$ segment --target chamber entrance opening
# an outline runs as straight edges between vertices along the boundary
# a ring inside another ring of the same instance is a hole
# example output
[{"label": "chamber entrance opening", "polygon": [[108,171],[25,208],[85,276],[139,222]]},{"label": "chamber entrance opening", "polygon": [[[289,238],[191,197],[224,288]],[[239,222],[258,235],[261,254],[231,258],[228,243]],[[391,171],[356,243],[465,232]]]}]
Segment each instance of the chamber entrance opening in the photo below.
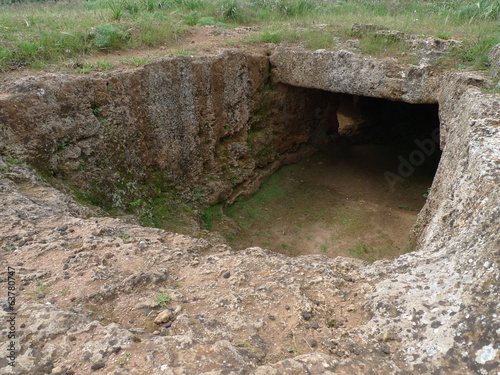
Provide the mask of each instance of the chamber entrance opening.
[{"label": "chamber entrance opening", "polygon": [[213,230],[219,231],[236,249],[258,246],[292,256],[307,254],[322,254],[332,257],[340,255],[356,257],[370,261],[385,258],[392,258],[413,249],[410,233],[418,213],[425,203],[440,157],[438,105],[417,105],[378,99],[338,94],[336,122],[331,128],[336,130],[327,136],[332,139],[329,146],[295,164],[283,167],[266,182],[256,194],[223,209],[224,215],[221,221],[214,222]]}]

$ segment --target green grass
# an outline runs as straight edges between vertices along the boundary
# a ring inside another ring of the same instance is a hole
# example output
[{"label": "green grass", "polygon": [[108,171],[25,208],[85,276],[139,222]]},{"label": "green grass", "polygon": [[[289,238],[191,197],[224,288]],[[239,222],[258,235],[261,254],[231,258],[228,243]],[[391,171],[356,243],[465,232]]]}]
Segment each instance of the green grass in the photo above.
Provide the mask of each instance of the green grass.
[{"label": "green grass", "polygon": [[32,299],[43,298],[50,292],[50,290],[47,285],[39,280],[36,280],[36,290],[30,291],[31,292],[26,292],[26,294],[31,296]]},{"label": "green grass", "polygon": [[336,43],[334,36],[342,40],[360,37],[361,51],[379,56],[398,56],[409,48],[403,42],[371,33],[360,36],[352,35],[351,24],[375,24],[381,27],[416,33],[426,36],[436,36],[446,39],[458,39],[464,42],[444,64],[453,67],[460,66],[481,69],[488,69],[487,54],[492,45],[500,42],[498,23],[500,19],[500,0],[480,0],[472,2],[467,0],[425,2],[418,0],[358,0],[326,2],[319,0],[97,0],[41,3],[12,0],[0,0],[0,70],[5,71],[22,67],[43,68],[47,65],[76,60],[99,51],[109,52],[140,47],[173,46],[182,42],[188,26],[214,25],[221,28],[231,28],[242,25],[257,25],[263,29],[261,35],[251,38],[249,42],[300,42],[307,48],[315,49],[332,48]]},{"label": "green grass", "polygon": [[372,262],[379,258],[381,253],[381,250],[377,249],[375,249],[365,244],[358,244],[344,252],[351,256],[371,262]]},{"label": "green grass", "polygon": [[408,45],[405,40],[394,36],[374,33],[368,33],[360,36],[360,48],[363,52],[365,54],[377,57],[400,55],[408,50]]},{"label": "green grass", "polygon": [[167,295],[163,292],[156,294],[156,302],[160,307],[161,311],[162,310],[166,309],[171,301],[171,299],[169,295]]},{"label": "green grass", "polygon": [[218,221],[222,219],[222,209],[220,205],[214,205],[203,210],[202,213],[202,218],[204,225],[206,229],[211,230],[215,221]]}]

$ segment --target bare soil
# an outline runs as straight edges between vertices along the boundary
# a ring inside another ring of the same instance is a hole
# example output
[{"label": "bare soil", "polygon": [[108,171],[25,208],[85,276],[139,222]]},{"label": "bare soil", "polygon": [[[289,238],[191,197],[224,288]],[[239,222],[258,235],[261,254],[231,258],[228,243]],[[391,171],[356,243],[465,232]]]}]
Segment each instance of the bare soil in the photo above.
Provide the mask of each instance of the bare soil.
[{"label": "bare soil", "polygon": [[383,175],[385,171],[395,172],[399,162],[397,156],[405,154],[398,149],[380,145],[346,145],[333,150],[320,152],[298,164],[283,168],[267,182],[255,196],[225,209],[225,214],[235,221],[237,225],[221,225],[215,228],[221,231],[233,247],[242,249],[251,246],[259,246],[288,255],[295,256],[307,254],[324,254],[331,257],[340,256],[351,256],[370,261],[385,258],[393,258],[412,249],[410,233],[419,211],[426,201],[423,194],[432,184],[433,170],[420,169],[403,183],[392,188]]}]

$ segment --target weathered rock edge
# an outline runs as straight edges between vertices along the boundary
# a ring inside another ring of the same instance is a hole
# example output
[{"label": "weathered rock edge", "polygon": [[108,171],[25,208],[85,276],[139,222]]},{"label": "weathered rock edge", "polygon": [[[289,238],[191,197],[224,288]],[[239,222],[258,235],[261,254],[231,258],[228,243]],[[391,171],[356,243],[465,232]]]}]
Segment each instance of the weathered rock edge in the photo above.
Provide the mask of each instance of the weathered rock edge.
[{"label": "weathered rock edge", "polygon": [[[404,255],[393,261],[381,261],[362,267],[352,265],[342,268],[342,259],[323,261],[346,278],[355,280],[353,289],[362,294],[364,310],[371,315],[367,323],[347,330],[346,335],[367,350],[362,356],[336,357],[319,352],[257,367],[258,361],[243,358],[222,337],[209,345],[216,347],[209,368],[171,358],[194,350],[202,344],[202,338],[192,331],[188,346],[182,337],[174,337],[169,343],[153,338],[146,340],[149,345],[169,345],[172,351],[145,367],[137,373],[169,373],[160,368],[163,363],[181,373],[217,373],[298,374],[307,371],[314,374],[331,373],[392,373],[495,374],[499,364],[499,273],[500,246],[498,232],[500,225],[500,105],[498,95],[483,94],[476,86],[482,79],[473,75],[446,73],[428,83],[423,73],[415,85],[414,74],[407,81],[398,71],[406,72],[415,68],[396,65],[350,54],[344,54],[357,64],[342,65],[339,52],[310,53],[281,50],[271,57],[275,80],[290,84],[361,95],[375,96],[413,102],[438,102],[440,107],[442,158],[427,203],[417,221],[417,251]],[[294,273],[305,267],[309,278],[322,275],[325,271],[317,266],[316,257],[305,256],[292,260],[256,249],[247,250],[243,257],[215,249],[216,256],[199,254],[199,264],[214,264],[219,269],[232,260],[258,264],[268,257],[274,268],[289,265]],[[21,233],[31,225],[24,210],[34,203],[5,176],[2,182],[3,201],[11,203],[2,206],[2,220],[7,230],[2,231],[2,246],[8,243],[14,233]],[[35,311],[48,311],[35,318],[42,324],[58,324],[50,315],[53,308],[27,302],[20,313],[33,317]],[[56,330],[52,338],[50,329],[39,334],[43,339],[46,334],[45,352],[49,351],[53,361],[67,356],[69,352],[56,352],[49,342],[60,337],[64,330]],[[103,327],[95,322],[80,332],[96,329],[108,333],[113,330],[127,342],[129,331],[113,325]],[[68,198],[54,198],[64,217],[71,218],[79,210],[66,208]],[[42,200],[35,202],[42,210],[36,218],[40,221],[54,209]],[[360,72],[371,72],[380,78],[363,83],[362,76],[349,70],[354,66]],[[223,359],[229,352],[240,368],[232,369],[223,364]],[[304,280],[294,278],[283,290],[300,288]],[[27,367],[38,361],[33,353],[25,352]],[[378,337],[388,346],[382,349],[384,355],[376,355]],[[383,69],[396,76],[385,82],[379,68]],[[29,90],[37,88],[27,80],[20,85]],[[217,315],[222,324],[230,325],[226,315]],[[171,258],[175,258],[171,249],[165,247],[163,252]],[[87,226],[91,221],[74,218]],[[9,262],[4,250],[2,263]],[[29,342],[22,340],[22,346],[29,347]],[[258,282],[250,287],[260,290]],[[74,315],[70,320],[84,319]],[[9,124],[2,123],[3,132]],[[181,244],[176,251],[184,252]],[[347,84],[352,78],[352,88]],[[418,87],[414,94],[411,88]]]}]

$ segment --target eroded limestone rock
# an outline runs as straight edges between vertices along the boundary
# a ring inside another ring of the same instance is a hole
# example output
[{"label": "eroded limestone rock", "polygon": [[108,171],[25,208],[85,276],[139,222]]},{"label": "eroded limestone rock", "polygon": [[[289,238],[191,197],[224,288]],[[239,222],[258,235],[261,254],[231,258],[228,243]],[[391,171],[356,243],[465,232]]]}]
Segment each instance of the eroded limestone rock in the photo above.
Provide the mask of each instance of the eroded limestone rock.
[{"label": "eroded limestone rock", "polygon": [[[498,308],[499,282],[500,175],[499,96],[484,94],[476,87],[483,77],[450,73],[437,79],[428,68],[409,67],[339,52],[312,53],[278,50],[271,58],[276,80],[299,86],[415,102],[439,102],[443,156],[428,200],[416,226],[417,250],[391,261],[380,261],[370,264],[353,259],[318,256],[287,257],[256,247],[237,252],[227,246],[100,216],[43,182],[31,169],[11,159],[14,155],[26,155],[26,160],[40,156],[56,164],[95,152],[90,139],[105,139],[99,115],[105,116],[107,109],[93,112],[90,98],[107,97],[106,81],[124,96],[126,80],[137,80],[137,88],[152,84],[149,93],[161,106],[142,106],[145,116],[160,117],[179,100],[159,94],[171,82],[181,85],[175,90],[187,105],[179,114],[184,127],[163,135],[161,144],[176,145],[186,130],[185,141],[197,138],[193,99],[216,106],[225,103],[222,91],[216,100],[209,99],[210,85],[197,96],[190,97],[189,77],[234,61],[231,73],[239,77],[226,86],[232,92],[227,120],[234,126],[243,128],[251,113],[236,98],[245,98],[254,86],[246,81],[250,75],[235,62],[248,61],[246,56],[229,54],[204,66],[203,59],[169,59],[159,70],[151,65],[136,73],[71,79],[71,83],[56,77],[24,81],[6,90],[2,103],[24,103],[34,121],[10,123],[19,109],[2,107],[2,153],[13,153],[0,161],[0,241],[2,270],[14,267],[17,292],[16,301],[16,367],[9,367],[2,356],[0,366],[8,374],[40,374],[50,367],[85,374],[92,372],[130,374],[329,374],[382,373],[393,374],[428,373],[496,374],[500,360]],[[78,108],[63,107],[64,100],[51,88],[67,84],[65,93],[87,92],[88,99],[73,102]],[[129,109],[142,93],[136,90],[123,105],[109,106],[114,118],[133,116]],[[188,168],[186,176],[199,170],[197,164],[181,165],[174,156],[190,148],[163,155],[160,164]],[[79,134],[78,146],[56,147],[52,133]],[[150,144],[156,141],[137,130],[122,133],[125,142]],[[167,307],[168,320],[155,321],[160,309],[159,295],[168,295],[172,305]],[[236,160],[250,152],[240,140],[227,149]],[[81,118],[60,121],[64,110],[85,112]],[[8,342],[0,341],[0,352],[6,353]],[[373,71],[366,81],[358,76]],[[37,125],[44,135],[35,137]],[[2,338],[8,333],[2,324]]]}]

